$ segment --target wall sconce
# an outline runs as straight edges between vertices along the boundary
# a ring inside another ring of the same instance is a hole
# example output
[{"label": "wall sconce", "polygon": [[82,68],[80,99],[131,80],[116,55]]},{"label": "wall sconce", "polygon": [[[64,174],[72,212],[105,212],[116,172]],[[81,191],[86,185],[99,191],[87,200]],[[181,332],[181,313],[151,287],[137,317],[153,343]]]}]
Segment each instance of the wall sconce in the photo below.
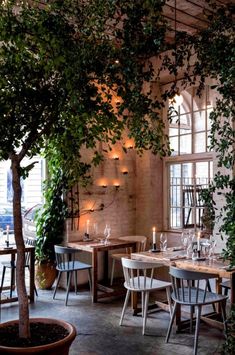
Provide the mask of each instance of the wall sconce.
[{"label": "wall sconce", "polygon": [[120,185],[119,184],[114,184],[114,186],[116,189],[117,191],[120,187]]},{"label": "wall sconce", "polygon": [[103,184],[102,186],[103,188],[107,188],[107,185]]},{"label": "wall sconce", "polygon": [[127,169],[126,171],[125,169],[122,173],[123,175],[127,175],[128,173]]},{"label": "wall sconce", "polygon": [[115,160],[119,160],[119,158],[116,154],[113,158]]},{"label": "wall sconce", "polygon": [[127,148],[127,149],[131,149],[130,150],[134,148],[133,145],[129,145]]}]

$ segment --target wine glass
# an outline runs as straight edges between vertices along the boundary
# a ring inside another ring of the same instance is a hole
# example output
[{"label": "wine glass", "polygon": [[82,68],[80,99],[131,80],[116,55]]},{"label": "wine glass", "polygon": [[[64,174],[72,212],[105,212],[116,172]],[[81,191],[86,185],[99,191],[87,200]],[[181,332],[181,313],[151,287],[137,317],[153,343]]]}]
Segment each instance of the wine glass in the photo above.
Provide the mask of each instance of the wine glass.
[{"label": "wine glass", "polygon": [[160,250],[162,251],[166,251],[167,249],[167,237],[166,233],[161,233],[160,236]]},{"label": "wine glass", "polygon": [[181,235],[181,241],[183,245],[184,250],[187,250],[187,247],[189,243],[189,236],[188,232],[184,231],[183,231]]},{"label": "wine glass", "polygon": [[210,238],[209,243],[210,241],[209,252],[209,259],[212,259],[213,261],[214,257],[215,249],[216,245],[216,241],[211,234]]},{"label": "wine glass", "polygon": [[105,244],[108,244],[108,241],[110,237],[111,233],[111,228],[109,224],[107,224],[105,225],[104,234],[105,240]]}]

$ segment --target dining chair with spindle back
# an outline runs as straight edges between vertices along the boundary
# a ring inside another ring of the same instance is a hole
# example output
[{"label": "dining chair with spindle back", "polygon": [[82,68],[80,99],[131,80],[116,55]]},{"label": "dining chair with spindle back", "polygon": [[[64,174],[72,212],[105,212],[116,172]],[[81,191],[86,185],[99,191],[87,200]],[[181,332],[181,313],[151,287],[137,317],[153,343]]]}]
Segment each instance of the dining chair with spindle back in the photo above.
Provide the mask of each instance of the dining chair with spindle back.
[{"label": "dining chair with spindle back", "polygon": [[206,273],[180,269],[172,266],[171,265],[169,273],[171,277],[172,284],[173,290],[171,297],[174,303],[173,310],[166,337],[166,341],[168,343],[176,313],[177,306],[190,306],[190,329],[192,332],[193,318],[193,310],[196,309],[196,324],[194,340],[194,355],[198,354],[197,353],[198,345],[198,341],[200,321],[202,306],[219,303],[221,307],[223,321],[225,333],[227,332],[226,321],[226,304],[227,296],[226,296],[208,291],[208,287],[209,279],[218,277],[217,275]]},{"label": "dining chair with spindle back", "polygon": [[123,258],[121,259],[125,281],[124,285],[127,290],[126,297],[124,303],[119,325],[122,325],[125,313],[128,303],[131,292],[137,292],[141,293],[141,297],[142,313],[143,321],[142,334],[145,335],[146,324],[147,318],[149,299],[149,293],[155,291],[162,290],[166,291],[169,308],[169,312],[171,313],[171,299],[170,297],[171,283],[167,282],[154,278],[154,273],[156,269],[163,265],[159,264],[155,264],[147,262],[128,259]]},{"label": "dining chair with spindle back", "polygon": [[[145,236],[133,235],[135,236],[127,236],[119,237],[118,239],[127,241],[131,241],[136,242],[136,252],[141,252],[145,250],[146,249],[146,245],[147,239]],[[110,285],[114,284],[113,283],[114,273],[116,261],[120,261],[121,263],[121,259],[122,257],[126,258],[130,258],[131,250],[131,248],[126,248],[126,249],[125,253],[117,253],[111,254],[112,262],[111,274],[110,279]]]}]

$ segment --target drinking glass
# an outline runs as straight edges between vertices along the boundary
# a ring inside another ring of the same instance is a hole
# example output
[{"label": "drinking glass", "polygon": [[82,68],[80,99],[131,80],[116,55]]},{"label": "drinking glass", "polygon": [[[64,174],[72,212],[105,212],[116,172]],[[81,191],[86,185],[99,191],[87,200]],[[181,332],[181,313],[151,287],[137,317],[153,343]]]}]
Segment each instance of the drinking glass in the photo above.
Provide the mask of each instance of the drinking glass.
[{"label": "drinking glass", "polygon": [[208,252],[209,256],[209,259],[213,259],[212,260],[215,258],[214,253],[215,253],[216,241],[213,237],[211,234],[210,239],[209,254]]},{"label": "drinking glass", "polygon": [[108,244],[108,241],[110,237],[111,233],[111,228],[109,224],[106,224],[104,231],[105,243],[106,244]]},{"label": "drinking glass", "polygon": [[160,250],[162,251],[166,251],[167,249],[167,235],[165,233],[161,233],[160,236]]},{"label": "drinking glass", "polygon": [[183,231],[181,235],[181,241],[185,251],[186,249],[187,251],[187,247],[189,242],[189,236],[188,232],[184,231]]}]

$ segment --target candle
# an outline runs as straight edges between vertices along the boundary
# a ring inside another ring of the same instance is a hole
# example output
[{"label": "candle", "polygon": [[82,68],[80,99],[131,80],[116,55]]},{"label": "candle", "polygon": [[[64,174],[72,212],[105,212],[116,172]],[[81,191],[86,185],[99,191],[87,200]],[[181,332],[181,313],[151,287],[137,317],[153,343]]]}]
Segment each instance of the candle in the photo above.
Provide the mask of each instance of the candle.
[{"label": "candle", "polygon": [[89,225],[90,221],[88,219],[87,221],[87,233],[89,236]]},{"label": "candle", "polygon": [[9,225],[7,225],[6,228],[6,233],[7,241],[9,244]]},{"label": "candle", "polygon": [[197,250],[200,251],[200,239],[201,233],[199,230],[197,238]]},{"label": "candle", "polygon": [[153,232],[153,244],[156,244],[156,229],[154,226],[152,230]]}]

